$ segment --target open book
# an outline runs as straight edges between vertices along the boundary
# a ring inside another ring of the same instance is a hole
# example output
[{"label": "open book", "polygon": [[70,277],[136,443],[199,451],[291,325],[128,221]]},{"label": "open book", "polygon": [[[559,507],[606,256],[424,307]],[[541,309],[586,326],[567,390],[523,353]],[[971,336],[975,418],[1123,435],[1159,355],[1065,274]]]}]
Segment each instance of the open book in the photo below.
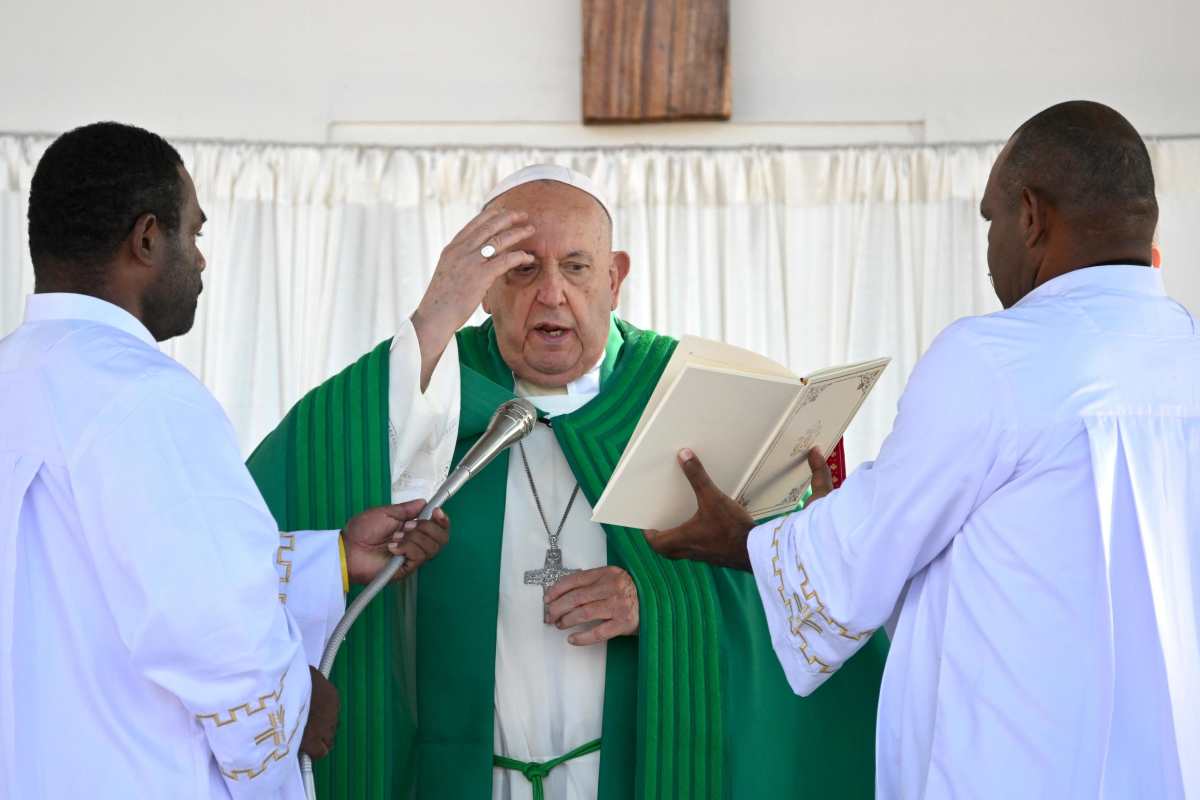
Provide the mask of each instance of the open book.
[{"label": "open book", "polygon": [[802,378],[764,356],[719,342],[684,336],[666,368],[606,488],[593,510],[593,521],[635,528],[669,529],[686,521],[696,510],[695,494],[677,463],[677,452],[686,446],[696,452],[716,485],[743,505],[755,520],[794,509],[812,479],[806,456],[815,445],[828,454],[837,443],[890,360],[886,358],[822,370]]}]

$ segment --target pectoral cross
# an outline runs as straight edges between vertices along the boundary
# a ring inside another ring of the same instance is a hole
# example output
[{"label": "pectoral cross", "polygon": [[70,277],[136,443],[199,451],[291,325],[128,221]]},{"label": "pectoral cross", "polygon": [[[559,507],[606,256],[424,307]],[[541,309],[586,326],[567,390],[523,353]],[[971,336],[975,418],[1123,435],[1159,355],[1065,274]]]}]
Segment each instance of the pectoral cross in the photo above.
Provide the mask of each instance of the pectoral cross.
[{"label": "pectoral cross", "polygon": [[524,583],[528,585],[539,585],[543,588],[544,622],[549,621],[548,607],[545,598],[549,588],[565,576],[581,571],[577,569],[568,569],[563,567],[561,548],[551,545],[546,552],[543,568],[526,571],[524,575]]}]

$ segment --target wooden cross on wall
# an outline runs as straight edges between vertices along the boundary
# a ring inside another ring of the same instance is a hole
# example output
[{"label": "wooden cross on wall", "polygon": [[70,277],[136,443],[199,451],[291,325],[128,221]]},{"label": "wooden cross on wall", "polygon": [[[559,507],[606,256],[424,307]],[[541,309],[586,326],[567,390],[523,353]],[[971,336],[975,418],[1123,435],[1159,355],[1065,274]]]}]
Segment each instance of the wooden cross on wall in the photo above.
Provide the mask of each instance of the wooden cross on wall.
[{"label": "wooden cross on wall", "polygon": [[731,115],[731,96],[729,50],[729,0],[582,0],[584,49],[583,64],[583,114],[585,123],[618,123],[709,119],[728,120]]}]

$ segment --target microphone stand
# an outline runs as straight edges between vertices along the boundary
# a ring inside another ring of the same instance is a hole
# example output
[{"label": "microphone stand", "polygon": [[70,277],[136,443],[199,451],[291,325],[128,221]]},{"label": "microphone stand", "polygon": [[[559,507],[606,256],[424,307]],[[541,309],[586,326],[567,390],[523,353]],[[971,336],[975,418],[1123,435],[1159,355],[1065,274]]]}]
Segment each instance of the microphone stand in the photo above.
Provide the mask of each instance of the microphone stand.
[{"label": "microphone stand", "polygon": [[[490,421],[484,433],[435,492],[418,516],[417,520],[427,520],[471,479],[498,455],[532,432],[537,419],[537,411],[529,401],[523,399],[509,400],[499,407]],[[351,627],[366,607],[406,562],[406,556],[396,554],[352,602],[332,633],[323,653],[318,669],[328,679],[339,649]],[[300,763],[307,800],[317,800],[311,757],[301,753]]]}]

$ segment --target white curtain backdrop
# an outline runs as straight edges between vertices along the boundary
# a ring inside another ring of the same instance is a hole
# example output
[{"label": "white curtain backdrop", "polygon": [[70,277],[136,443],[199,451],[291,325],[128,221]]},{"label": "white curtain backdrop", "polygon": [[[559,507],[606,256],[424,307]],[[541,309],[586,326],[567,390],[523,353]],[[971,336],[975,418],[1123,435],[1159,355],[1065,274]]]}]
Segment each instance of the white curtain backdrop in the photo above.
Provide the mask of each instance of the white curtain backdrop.
[{"label": "white curtain backdrop", "polygon": [[[874,456],[891,424],[900,390],[914,363],[940,329],[957,317],[998,310],[986,271],[986,231],[977,210],[997,145],[807,149],[578,149],[321,147],[175,141],[195,181],[209,221],[201,244],[209,263],[195,329],[164,347],[209,385],[230,416],[247,453],[303,393],[388,336],[416,306],[444,245],[472,215],[495,180],[526,164],[545,161],[565,164],[593,176],[614,200],[616,246],[630,251],[633,267],[618,311],[632,323],[675,335],[693,333],[758,350],[800,372],[850,361],[890,355],[894,362],[846,437],[851,465]],[[1175,295],[1200,311],[1200,279],[1193,273],[1200,256],[1200,138],[1151,142],[1164,214],[1160,228],[1168,278]],[[25,217],[30,178],[49,137],[0,134],[0,336],[18,326],[33,279],[27,248]]]}]

